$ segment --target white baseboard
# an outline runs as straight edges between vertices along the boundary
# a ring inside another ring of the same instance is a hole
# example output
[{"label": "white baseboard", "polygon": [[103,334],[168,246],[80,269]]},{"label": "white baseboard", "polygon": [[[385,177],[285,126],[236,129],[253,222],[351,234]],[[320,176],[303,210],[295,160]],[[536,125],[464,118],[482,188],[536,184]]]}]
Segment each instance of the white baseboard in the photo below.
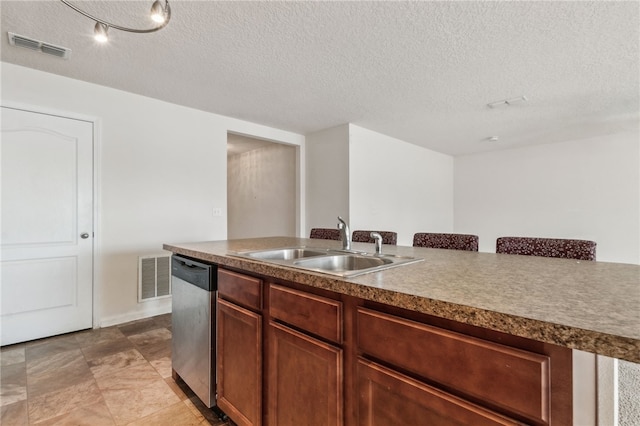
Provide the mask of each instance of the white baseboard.
[{"label": "white baseboard", "polygon": [[163,303],[159,306],[149,306],[145,303],[140,303],[139,306],[143,307],[143,309],[123,314],[106,317],[102,317],[98,326],[93,328],[101,328],[122,324],[128,322],[147,318],[164,314],[171,313],[171,299],[170,298],[163,300],[168,303]]}]

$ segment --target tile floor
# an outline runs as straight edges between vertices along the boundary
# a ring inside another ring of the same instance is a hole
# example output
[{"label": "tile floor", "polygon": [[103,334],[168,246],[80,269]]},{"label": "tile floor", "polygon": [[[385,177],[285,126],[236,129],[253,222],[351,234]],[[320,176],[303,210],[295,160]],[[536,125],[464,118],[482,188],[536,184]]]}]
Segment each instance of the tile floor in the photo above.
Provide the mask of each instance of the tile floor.
[{"label": "tile floor", "polygon": [[201,403],[197,397],[181,382],[174,381],[171,376],[171,315],[162,315],[121,325],[95,330],[88,330],[0,348],[0,398],[1,414],[0,423],[4,426],[37,425],[130,425],[134,426],[149,425],[228,425]]}]

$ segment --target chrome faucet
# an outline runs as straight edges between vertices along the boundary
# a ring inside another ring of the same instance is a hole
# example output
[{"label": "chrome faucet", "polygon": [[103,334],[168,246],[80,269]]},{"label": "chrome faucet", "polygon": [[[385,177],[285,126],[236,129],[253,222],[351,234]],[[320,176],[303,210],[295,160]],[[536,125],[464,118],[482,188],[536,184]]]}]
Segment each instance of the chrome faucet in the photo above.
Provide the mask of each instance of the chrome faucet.
[{"label": "chrome faucet", "polygon": [[382,244],[383,238],[380,233],[376,232],[371,232],[369,236],[375,240],[375,252],[378,256],[382,254]]},{"label": "chrome faucet", "polygon": [[351,248],[351,240],[350,231],[348,226],[346,222],[339,216],[338,217],[338,222],[337,226],[340,231],[340,233],[342,241],[343,249],[346,250],[350,250]]}]

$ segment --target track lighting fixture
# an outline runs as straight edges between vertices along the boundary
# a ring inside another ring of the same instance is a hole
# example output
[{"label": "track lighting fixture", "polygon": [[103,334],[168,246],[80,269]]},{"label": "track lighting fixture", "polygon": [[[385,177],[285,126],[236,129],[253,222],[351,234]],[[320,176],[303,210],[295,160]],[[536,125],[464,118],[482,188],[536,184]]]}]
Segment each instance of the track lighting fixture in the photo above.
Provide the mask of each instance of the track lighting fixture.
[{"label": "track lighting fixture", "polygon": [[[163,7],[160,1],[161,0],[156,0],[153,4],[151,10],[151,17],[153,21],[159,24],[163,24],[165,22],[166,18],[166,14],[165,7]],[[167,8],[168,6],[168,1],[167,3]]]},{"label": "track lighting fixture", "polygon": [[97,22],[96,23],[94,29],[94,39],[100,43],[104,43],[108,41],[108,27],[104,24]]},{"label": "track lighting fixture", "polygon": [[169,23],[171,16],[171,11],[168,0],[164,0],[164,5],[161,0],[155,0],[151,8],[150,14],[151,18],[157,25],[150,28],[144,28],[140,29],[127,27],[114,24],[96,17],[84,11],[66,0],[59,0],[64,4],[86,17],[96,22],[94,29],[94,37],[96,41],[103,43],[108,41],[108,29],[111,28],[122,31],[137,33],[149,33],[157,31],[163,28]]}]

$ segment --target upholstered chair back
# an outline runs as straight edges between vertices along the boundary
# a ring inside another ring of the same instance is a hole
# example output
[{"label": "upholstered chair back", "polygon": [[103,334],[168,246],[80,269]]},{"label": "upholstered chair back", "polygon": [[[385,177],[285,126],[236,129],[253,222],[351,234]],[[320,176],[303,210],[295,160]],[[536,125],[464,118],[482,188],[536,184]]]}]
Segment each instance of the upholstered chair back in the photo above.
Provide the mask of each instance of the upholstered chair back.
[{"label": "upholstered chair back", "polygon": [[376,241],[370,236],[371,232],[377,232],[383,237],[382,243],[390,245],[397,245],[397,233],[390,231],[381,231],[359,230],[355,230],[352,234],[352,242],[358,242],[373,243]]},{"label": "upholstered chair back", "polygon": [[574,259],[596,261],[596,242],[587,240],[567,239],[539,238],[521,237],[499,237],[496,243],[496,253],[500,253],[524,255]]},{"label": "upholstered chair back", "polygon": [[478,247],[479,239],[477,235],[444,233],[415,233],[413,239],[413,247],[423,247],[445,249],[463,250],[470,251],[478,251]]},{"label": "upholstered chair back", "polygon": [[312,228],[310,232],[310,238],[313,239],[341,240],[340,233],[339,229],[327,228]]}]

